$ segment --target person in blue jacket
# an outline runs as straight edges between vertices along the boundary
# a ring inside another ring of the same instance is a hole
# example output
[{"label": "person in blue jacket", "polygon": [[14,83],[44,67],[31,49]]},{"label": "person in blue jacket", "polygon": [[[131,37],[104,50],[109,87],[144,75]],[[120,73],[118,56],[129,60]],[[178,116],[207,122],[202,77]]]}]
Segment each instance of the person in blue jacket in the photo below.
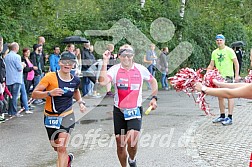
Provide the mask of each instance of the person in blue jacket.
[{"label": "person in blue jacket", "polygon": [[60,59],[60,50],[59,46],[55,46],[54,49],[54,53],[50,55],[49,59],[50,65],[50,71],[53,72],[58,71],[60,68],[59,63],[58,63]]}]

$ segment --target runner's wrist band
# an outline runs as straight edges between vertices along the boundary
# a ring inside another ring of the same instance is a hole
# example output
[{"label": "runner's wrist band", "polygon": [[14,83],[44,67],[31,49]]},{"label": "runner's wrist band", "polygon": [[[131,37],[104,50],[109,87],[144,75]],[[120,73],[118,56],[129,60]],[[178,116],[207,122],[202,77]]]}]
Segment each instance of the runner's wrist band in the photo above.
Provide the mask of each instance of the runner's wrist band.
[{"label": "runner's wrist band", "polygon": [[155,99],[157,101],[158,100],[157,96],[152,96],[152,99]]}]

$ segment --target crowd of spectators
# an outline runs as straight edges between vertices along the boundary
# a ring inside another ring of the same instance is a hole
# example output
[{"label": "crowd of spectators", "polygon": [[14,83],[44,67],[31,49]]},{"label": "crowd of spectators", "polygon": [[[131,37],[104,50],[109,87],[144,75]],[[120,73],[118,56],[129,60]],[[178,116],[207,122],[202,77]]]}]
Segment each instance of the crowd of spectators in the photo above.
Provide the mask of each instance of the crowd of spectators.
[{"label": "crowd of spectators", "polygon": [[[33,114],[34,105],[39,105],[44,104],[44,99],[35,100],[30,97],[30,95],[33,90],[38,84],[47,71],[56,72],[61,68],[58,63],[60,59],[61,51],[59,46],[55,45],[52,49],[53,54],[47,54],[44,49],[45,39],[44,37],[40,36],[37,43],[33,45],[32,49],[28,47],[19,48],[19,44],[15,42],[9,43],[4,43],[4,39],[0,36],[0,123],[5,122],[6,118],[10,119],[16,117],[22,117],[23,113],[28,114]],[[93,44],[92,46],[89,41],[84,43],[82,48],[78,48],[72,43],[67,44],[63,52],[72,52],[76,57],[76,66],[71,70],[71,74],[77,76],[81,77],[81,83],[80,87],[82,96],[85,97],[99,98],[101,97],[97,90],[99,83],[98,79],[102,65],[101,59],[97,60],[93,53]],[[151,44],[151,50],[147,52],[144,62],[150,62],[148,68],[153,74],[156,65],[156,61],[158,57],[154,50],[155,46]],[[113,54],[114,48],[114,44],[108,44],[106,49],[107,49],[111,55],[108,68],[117,63],[117,54]],[[164,90],[168,88],[166,75],[168,67],[165,62],[162,74],[162,86]],[[111,85],[107,85],[105,97],[115,97],[111,90]],[[168,51],[163,53],[164,54],[168,54]],[[49,67],[45,68],[47,64]],[[19,53],[23,53],[20,56]]]}]

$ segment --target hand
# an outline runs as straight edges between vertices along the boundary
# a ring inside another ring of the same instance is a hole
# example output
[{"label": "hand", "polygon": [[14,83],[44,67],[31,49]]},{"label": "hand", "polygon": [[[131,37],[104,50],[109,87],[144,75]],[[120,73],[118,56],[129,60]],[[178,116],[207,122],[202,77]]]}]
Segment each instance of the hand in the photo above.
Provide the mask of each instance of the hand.
[{"label": "hand", "polygon": [[198,92],[201,92],[203,84],[202,86],[202,83],[198,82],[197,83],[196,82],[194,86],[195,88]]},{"label": "hand", "polygon": [[220,83],[217,79],[213,79],[213,84],[217,86],[218,87],[219,87],[219,83]]},{"label": "hand", "polygon": [[10,96],[10,99],[12,99],[12,96]]},{"label": "hand", "polygon": [[60,88],[56,88],[50,91],[51,96],[62,96],[63,93],[64,95],[64,91]]},{"label": "hand", "polygon": [[166,72],[168,75],[168,68],[166,68]]},{"label": "hand", "polygon": [[155,100],[154,98],[150,101],[149,106],[152,106],[152,110],[155,110],[157,107],[157,103],[156,98]]},{"label": "hand", "polygon": [[22,64],[23,68],[27,67],[26,66],[26,65],[23,61]]},{"label": "hand", "polygon": [[38,70],[38,67],[37,66],[33,66],[33,67],[34,70]]},{"label": "hand", "polygon": [[103,60],[107,62],[109,61],[111,54],[111,52],[107,50],[103,53]]},{"label": "hand", "polygon": [[82,103],[79,104],[80,108],[80,110],[83,114],[86,110],[86,106]]}]

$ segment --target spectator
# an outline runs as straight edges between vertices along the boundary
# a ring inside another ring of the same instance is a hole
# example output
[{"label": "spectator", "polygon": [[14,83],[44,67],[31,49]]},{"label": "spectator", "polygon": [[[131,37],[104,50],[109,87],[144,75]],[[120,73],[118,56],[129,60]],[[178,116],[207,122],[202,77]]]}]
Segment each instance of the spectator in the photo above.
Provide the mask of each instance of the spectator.
[{"label": "spectator", "polygon": [[38,69],[38,67],[36,66],[34,66],[32,60],[30,58],[30,50],[29,48],[25,48],[24,47],[23,52],[22,63],[23,61],[26,65],[26,66],[23,70],[23,76],[24,80],[25,88],[27,95],[28,96],[29,96],[30,90],[30,88],[32,84],[35,74],[35,71],[33,71]]},{"label": "spectator", "polygon": [[76,75],[79,76],[81,75],[81,64],[82,66],[81,61],[81,52],[79,48],[76,48],[75,50],[75,54],[77,61],[76,66],[77,64],[77,68]]},{"label": "spectator", "polygon": [[30,50],[29,48],[25,48],[24,47],[23,52],[22,62],[25,63],[25,66],[23,70],[23,83],[21,85],[21,99],[20,97],[21,105],[22,109],[20,111],[21,113],[24,109],[26,114],[32,114],[33,112],[29,110],[29,106],[28,102],[30,90],[31,85],[34,78],[35,72],[33,71],[38,69],[37,68],[36,66],[33,66],[32,62],[29,58],[30,54]]},{"label": "spectator", "polygon": [[0,122],[5,122],[4,113],[6,113],[7,108],[8,104],[6,99],[5,98],[4,94],[6,93],[9,97],[11,100],[12,96],[7,87],[4,82],[3,84],[2,84],[0,84]]},{"label": "spectator", "polygon": [[0,54],[2,52],[3,48],[3,38],[4,37],[0,36]]},{"label": "spectator", "polygon": [[167,79],[167,77],[166,77],[168,73],[168,67],[167,56],[169,52],[168,47],[166,47],[162,49],[162,54],[161,52],[159,60],[158,62],[160,66],[160,69],[159,69],[161,73],[161,82],[162,88],[163,90],[167,90],[169,89]]},{"label": "spectator", "polygon": [[[73,54],[74,56],[75,54],[75,45],[73,44],[68,44],[66,48],[65,52],[69,52]],[[76,63],[71,70],[71,72],[69,72],[73,75],[76,75],[77,67]]]},{"label": "spectator", "polygon": [[[213,70],[215,66],[219,71],[223,78],[224,77],[227,82],[232,83],[233,81],[233,76],[236,76],[235,77],[235,81],[238,82],[239,80],[239,66],[238,61],[234,52],[233,49],[232,49],[225,45],[225,37],[221,34],[220,34],[216,36],[216,43],[218,47],[218,48],[213,51],[212,54],[210,63],[207,69],[209,72],[209,70]],[[213,123],[217,123],[220,122],[224,125],[231,125],[232,123],[232,117],[234,106],[234,99],[228,99],[228,117],[225,118],[225,103],[224,98],[220,97],[218,99],[219,103],[220,115],[221,116],[213,120]],[[235,75],[234,75],[233,64],[235,67]]]},{"label": "spectator", "polygon": [[0,53],[1,53],[0,58],[0,84],[5,83],[6,79],[6,69],[4,59],[4,57],[8,54],[9,50],[8,45],[7,43],[3,45],[3,48],[1,52]]},{"label": "spectator", "polygon": [[21,63],[21,56],[16,53],[19,51],[19,44],[15,42],[13,42],[10,46],[10,50],[11,50],[6,56],[4,60],[5,60],[6,68],[6,76],[8,76],[6,79],[6,85],[7,85],[9,90],[11,93],[13,98],[11,99],[9,99],[9,104],[8,113],[10,117],[15,116],[19,117],[22,116],[21,114],[17,113],[17,105],[18,97],[20,90],[22,82],[22,77],[23,77],[22,73],[23,71],[23,67]]},{"label": "spectator", "polygon": [[[111,68],[115,63],[116,61],[117,55],[112,53],[114,50],[114,45],[112,44],[108,44],[107,46],[107,50],[110,55],[109,62],[109,64],[107,66],[107,70]],[[113,94],[111,90],[112,86],[110,81],[106,86],[106,92],[107,90],[106,97],[114,97],[114,92]]]},{"label": "spectator", "polygon": [[60,68],[59,64],[60,56],[60,50],[59,46],[55,46],[54,49],[54,53],[50,55],[49,59],[50,65],[50,71],[53,72],[58,71]]},{"label": "spectator", "polygon": [[239,74],[240,76],[242,65],[243,52],[240,47],[234,47],[233,49],[235,52],[239,65]]},{"label": "spectator", "polygon": [[[32,61],[33,65],[37,67],[37,70],[34,70],[35,74],[34,78],[34,82],[33,89],[36,87],[44,75],[45,70],[44,65],[44,61],[42,55],[42,45],[38,44],[35,44],[33,47],[34,51],[31,53],[30,57]],[[34,104],[41,104],[44,102],[40,99],[34,101]]]},{"label": "spectator", "polygon": [[95,60],[95,58],[92,53],[91,55],[90,48],[90,42],[86,43],[84,43],[83,48],[82,52],[81,50],[82,67],[81,69],[83,74],[82,83],[81,82],[82,88],[82,96],[86,96],[88,93],[90,89],[90,80],[87,75],[87,71],[92,64],[94,64]]},{"label": "spectator", "polygon": [[[148,67],[147,68],[154,78],[155,76],[155,68],[157,57],[155,50],[155,45],[153,44],[150,45],[150,50],[147,51],[145,56],[144,57],[144,62],[148,64]],[[151,88],[150,89],[150,85],[147,81],[147,86],[149,91]]]},{"label": "spectator", "polygon": [[45,65],[46,64],[46,60],[48,60],[49,56],[50,55],[47,55],[44,51],[44,47],[46,42],[44,37],[43,36],[39,36],[38,39],[38,44],[42,46],[41,50],[41,54],[43,58],[43,64]]}]

